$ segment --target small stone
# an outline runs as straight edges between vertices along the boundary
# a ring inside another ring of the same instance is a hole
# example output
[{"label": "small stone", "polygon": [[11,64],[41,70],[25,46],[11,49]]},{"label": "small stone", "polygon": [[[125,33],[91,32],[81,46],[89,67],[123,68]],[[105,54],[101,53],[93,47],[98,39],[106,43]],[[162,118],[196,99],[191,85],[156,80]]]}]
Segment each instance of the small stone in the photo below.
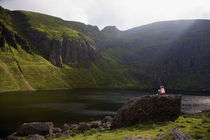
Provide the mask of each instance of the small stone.
[{"label": "small stone", "polygon": [[190,136],[183,131],[177,128],[173,128],[175,129],[172,129],[166,132],[169,134],[173,133],[171,134],[173,134],[173,138],[171,139],[176,140],[191,140]]},{"label": "small stone", "polygon": [[132,136],[128,136],[130,137],[125,138],[125,140],[132,140]]},{"label": "small stone", "polygon": [[100,121],[92,121],[91,124],[91,128],[97,128],[101,126],[102,122]]},{"label": "small stone", "polygon": [[78,128],[78,124],[70,124],[69,129],[77,129]]},{"label": "small stone", "polygon": [[45,138],[44,137],[37,134],[33,135],[28,136],[28,140],[44,140]]},{"label": "small stone", "polygon": [[104,126],[105,129],[111,129],[111,127],[112,123],[110,122],[106,122]]},{"label": "small stone", "polygon": [[157,137],[157,139],[161,139],[165,137],[167,135],[163,134],[159,134]]},{"label": "small stone", "polygon": [[70,126],[66,123],[65,123],[62,128],[62,131],[64,131],[68,130]]},{"label": "small stone", "polygon": [[210,112],[210,108],[208,111],[208,109],[206,110],[202,110],[202,112]]},{"label": "small stone", "polygon": [[37,134],[42,135],[52,134],[53,124],[52,122],[31,122],[29,123],[24,123],[17,129],[17,133],[19,133],[16,135],[24,136],[33,135]]},{"label": "small stone", "polygon": [[53,133],[61,133],[62,130],[59,128],[53,128]]},{"label": "small stone", "polygon": [[69,135],[69,131],[67,129],[66,131],[62,131],[62,133],[63,135],[68,136]]},{"label": "small stone", "polygon": [[182,116],[185,118],[187,118],[187,116],[185,115]]},{"label": "small stone", "polygon": [[81,122],[83,123],[79,123],[78,128],[78,130],[83,131],[90,130],[90,127],[86,124],[88,123]]},{"label": "small stone", "polygon": [[55,138],[55,134],[49,134],[44,137],[46,138]]},{"label": "small stone", "polygon": [[60,133],[56,133],[55,136],[57,138],[64,136]]},{"label": "small stone", "polygon": [[200,115],[196,115],[196,119],[201,119],[202,117]]},{"label": "small stone", "polygon": [[114,119],[110,116],[105,116],[103,120],[101,121],[104,123],[108,122],[112,122],[113,120]]}]

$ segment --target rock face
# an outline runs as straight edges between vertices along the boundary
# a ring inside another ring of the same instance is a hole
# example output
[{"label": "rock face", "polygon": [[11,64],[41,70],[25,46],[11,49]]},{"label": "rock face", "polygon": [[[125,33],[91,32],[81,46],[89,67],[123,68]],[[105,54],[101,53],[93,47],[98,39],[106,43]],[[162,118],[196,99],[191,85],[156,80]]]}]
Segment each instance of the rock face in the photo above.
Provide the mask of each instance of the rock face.
[{"label": "rock face", "polygon": [[[87,34],[85,38],[85,33],[78,32],[78,38],[74,38],[69,36],[64,33],[61,36],[57,37],[47,37],[46,33],[44,32],[33,29],[29,23],[28,22],[24,22],[22,26],[24,27],[23,32],[26,37],[27,41],[28,41],[36,47],[35,49],[38,54],[42,56],[56,66],[61,67],[63,63],[69,65],[73,67],[89,67],[91,64],[96,62],[96,53],[93,47],[91,46],[96,46],[96,43],[88,37],[87,38]],[[19,20],[19,22],[23,21],[27,21],[29,20],[27,16],[22,13],[18,11],[15,11],[11,13]],[[94,30],[96,30],[97,31],[98,30],[94,28]]]},{"label": "rock face", "polygon": [[150,96],[137,97],[130,100],[121,108],[118,110],[112,124],[112,128],[119,128],[124,126],[128,126],[143,122],[150,121],[168,121],[176,119],[180,115],[181,105],[181,100],[182,96],[180,95],[165,95],[161,96],[157,95],[148,95]]},{"label": "rock face", "polygon": [[17,130],[17,135],[24,136],[39,134],[40,135],[45,135],[52,134],[53,132],[53,123],[51,122],[33,122],[29,123],[23,123]]},{"label": "rock face", "polygon": [[92,45],[93,47],[93,45],[90,41],[86,40],[81,41],[71,40],[69,39],[65,36],[63,36],[60,40],[50,39],[45,39],[44,42],[44,53],[49,55],[45,56],[51,63],[57,66],[62,67],[63,62],[64,63],[69,65],[73,67],[89,67],[90,63],[93,62],[93,64],[96,60],[96,54],[94,50],[91,46]]},{"label": "rock face", "polygon": [[26,52],[31,53],[31,51],[29,47],[27,42],[15,33],[16,32],[11,31],[5,27],[6,26],[1,23],[0,24],[0,49],[5,50],[3,51],[7,51],[11,50],[8,45],[12,46],[13,48],[17,49],[17,44],[21,45],[22,49],[24,49]]}]

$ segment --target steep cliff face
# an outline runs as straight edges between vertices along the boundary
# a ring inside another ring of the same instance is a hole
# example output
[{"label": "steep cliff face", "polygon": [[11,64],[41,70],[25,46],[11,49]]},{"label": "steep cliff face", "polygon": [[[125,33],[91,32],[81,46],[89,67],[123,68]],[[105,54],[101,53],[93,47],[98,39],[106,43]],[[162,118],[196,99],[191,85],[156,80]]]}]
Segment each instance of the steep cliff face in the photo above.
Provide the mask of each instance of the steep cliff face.
[{"label": "steep cliff face", "polygon": [[120,32],[111,40],[108,38],[106,42],[106,47],[105,52],[110,53],[118,62],[128,66],[130,68],[130,72],[136,80],[141,81],[144,83],[147,83],[154,87],[158,85],[163,84],[170,88],[176,89],[195,90],[208,90],[210,83],[208,79],[210,78],[210,70],[209,72],[210,64],[209,62],[210,58],[209,51],[210,53],[210,43],[209,39],[210,35],[210,20],[187,20],[185,21],[178,21],[160,22],[138,27],[136,28],[121,32]]},{"label": "steep cliff face", "polygon": [[64,36],[59,40],[52,39],[48,39],[44,40],[44,49],[49,55],[47,59],[53,64],[57,66],[62,67],[62,63],[64,63],[72,67],[89,67],[91,64],[91,62],[94,63],[96,62],[96,53],[90,42],[86,40],[78,42],[78,41],[71,40]]},{"label": "steep cliff face", "polygon": [[4,24],[0,22],[0,48],[4,51],[8,51],[12,50],[10,48],[10,46],[16,49],[17,49],[17,44],[21,45],[22,49],[23,49],[29,53],[31,53],[31,51],[29,47],[27,42],[19,36],[13,31],[9,30],[7,27],[6,28]]},{"label": "steep cliff face", "polygon": [[[60,29],[56,29],[57,25],[48,25],[52,28],[47,32],[42,31],[46,28],[43,28],[43,30],[38,30],[40,29],[39,25],[31,25],[30,23],[31,17],[30,12],[28,16],[22,12],[16,11],[12,13],[14,18],[16,18],[15,22],[22,22],[22,26],[24,26],[24,29],[22,30],[22,34],[30,43],[33,47],[34,51],[41,55],[48,60],[53,64],[56,66],[61,67],[63,63],[73,67],[89,67],[91,64],[96,62],[96,58],[97,56],[94,47],[96,45],[93,40],[92,40],[82,33],[73,30],[73,32],[71,29],[73,35],[71,37],[68,32],[64,30],[59,31],[53,32],[53,30],[58,30]],[[43,23],[41,23],[41,27],[46,22],[48,21],[43,21]],[[84,31],[87,35],[89,32],[88,32],[84,30]],[[31,19],[36,19],[36,16]],[[56,35],[56,32],[60,33]]]}]

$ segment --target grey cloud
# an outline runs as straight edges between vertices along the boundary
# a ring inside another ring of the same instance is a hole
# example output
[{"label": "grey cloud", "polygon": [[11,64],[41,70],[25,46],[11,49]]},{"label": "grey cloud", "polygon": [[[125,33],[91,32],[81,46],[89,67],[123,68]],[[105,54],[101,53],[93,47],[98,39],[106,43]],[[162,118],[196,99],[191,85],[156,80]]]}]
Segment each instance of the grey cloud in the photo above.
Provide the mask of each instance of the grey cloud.
[{"label": "grey cloud", "polygon": [[114,25],[123,30],[137,26],[150,23],[152,22],[168,20],[185,19],[192,19],[201,18],[210,19],[210,0],[202,0],[202,2],[199,0],[144,0],[0,0],[0,5],[7,9],[14,10],[24,10],[44,13],[62,18],[65,20],[72,20],[82,22],[86,24],[97,25],[101,29],[106,26],[110,25]]}]

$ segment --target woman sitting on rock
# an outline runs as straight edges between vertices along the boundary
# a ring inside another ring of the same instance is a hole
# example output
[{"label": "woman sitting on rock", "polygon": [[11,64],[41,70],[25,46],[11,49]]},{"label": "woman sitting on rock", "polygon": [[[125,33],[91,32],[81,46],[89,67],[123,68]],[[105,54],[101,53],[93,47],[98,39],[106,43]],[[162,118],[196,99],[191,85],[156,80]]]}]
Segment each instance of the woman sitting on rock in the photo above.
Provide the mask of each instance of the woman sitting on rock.
[{"label": "woman sitting on rock", "polygon": [[165,90],[163,84],[162,86],[161,84],[160,89],[158,89],[159,96],[160,95],[165,95]]}]

